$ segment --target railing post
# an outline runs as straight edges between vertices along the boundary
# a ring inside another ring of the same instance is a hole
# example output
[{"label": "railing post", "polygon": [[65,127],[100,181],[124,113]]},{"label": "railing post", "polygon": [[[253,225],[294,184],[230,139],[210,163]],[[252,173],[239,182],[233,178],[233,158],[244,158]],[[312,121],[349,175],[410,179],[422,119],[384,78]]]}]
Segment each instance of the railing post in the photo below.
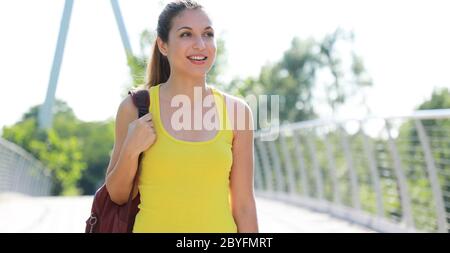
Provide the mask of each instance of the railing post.
[{"label": "railing post", "polygon": [[[254,165],[255,163],[254,169],[255,167],[254,174],[255,187],[258,191],[258,189],[264,190],[264,185],[261,173],[262,173],[262,168],[259,159],[259,153],[257,152],[255,152],[254,159]],[[256,143],[256,138],[255,141]]]},{"label": "railing post", "polygon": [[[260,159],[260,154],[258,153],[260,152],[255,152],[255,159],[254,157],[255,165],[255,185],[256,189],[261,189],[259,190],[264,191],[265,186],[262,174],[263,173],[262,169],[263,170]],[[255,142],[256,144],[256,140],[255,138]],[[255,150],[256,151],[256,147]]]},{"label": "railing post", "polygon": [[295,176],[293,170],[293,166],[291,158],[291,155],[287,146],[286,137],[286,132],[281,132],[280,135],[281,149],[285,163],[286,167],[288,187],[289,192],[292,196],[296,194],[296,190],[295,183],[296,181]]},{"label": "railing post", "polygon": [[269,141],[269,150],[273,164],[273,167],[275,171],[276,180],[277,184],[277,191],[282,194],[285,190],[285,186],[286,186],[283,174],[281,170],[281,164],[279,158],[279,154],[277,151],[275,144],[275,140],[273,141]]},{"label": "railing post", "polygon": [[426,161],[427,166],[426,166],[428,174],[429,180],[431,184],[433,195],[436,206],[437,223],[438,227],[438,232],[444,233],[448,232],[447,224],[445,207],[443,201],[443,197],[440,185],[433,156],[431,150],[430,142],[422,123],[419,119],[415,119],[415,124],[424,153]]},{"label": "railing post", "polygon": [[388,136],[388,141],[390,150],[394,163],[394,168],[397,179],[400,192],[400,196],[402,207],[402,215],[405,222],[408,227],[414,228],[414,223],[412,215],[411,206],[411,202],[408,190],[407,181],[402,168],[399,152],[398,151],[394,140],[391,133],[391,127],[389,121],[385,118],[385,124]]},{"label": "railing post", "polygon": [[42,191],[44,193],[41,195],[45,195],[45,196],[53,194],[52,193],[52,185],[51,178],[48,176],[47,175],[44,179],[44,186],[45,186]]},{"label": "railing post", "polygon": [[264,171],[267,190],[269,193],[273,193],[273,179],[267,152],[266,148],[263,142],[258,138],[256,140],[256,145],[258,148],[259,152],[262,162],[262,167]]},{"label": "railing post", "polygon": [[318,194],[318,199],[322,200],[324,199],[323,188],[323,184],[322,175],[316,154],[317,150],[316,151],[316,146],[314,142],[311,138],[311,134],[306,137],[307,142],[311,155],[312,162],[313,168],[315,174],[316,182],[316,190]]},{"label": "railing post", "polygon": [[346,160],[347,160],[347,166],[349,171],[350,177],[352,200],[353,207],[358,210],[360,210],[361,206],[359,192],[358,180],[356,172],[354,167],[353,160],[350,150],[350,145],[348,139],[347,133],[346,132],[341,125],[339,127],[341,134],[343,147]]},{"label": "railing post", "polygon": [[34,196],[35,193],[33,187],[33,169],[34,169],[32,165],[28,165],[26,161],[24,160],[21,161],[22,173],[22,178],[15,182],[15,184],[20,185],[21,185],[20,189],[21,191],[30,193],[31,196]]},{"label": "railing post", "polygon": [[5,161],[6,159],[4,158],[9,158],[10,156],[9,152],[1,146],[1,142],[0,145],[0,192],[1,192],[9,190],[9,186],[8,182],[10,179],[10,171],[8,168],[9,161]]},{"label": "railing post", "polygon": [[368,159],[368,163],[371,175],[373,187],[376,194],[376,198],[377,214],[380,218],[384,216],[384,210],[382,198],[382,193],[380,183],[380,177],[377,169],[377,165],[374,153],[374,150],[366,134],[365,134],[362,121],[360,121],[360,127],[361,131],[360,132],[363,138],[363,146],[366,156]]},{"label": "railing post", "polygon": [[328,139],[328,137],[326,133],[324,136],[324,141],[326,149],[328,164],[331,179],[332,183],[333,195],[333,202],[338,205],[341,205],[342,203],[340,195],[339,187],[339,183],[336,171],[336,166],[335,159],[333,153],[333,149]]},{"label": "railing post", "polygon": [[296,154],[297,154],[298,159],[298,163],[302,185],[302,190],[305,197],[310,197],[309,190],[308,175],[306,169],[303,153],[302,146],[301,148],[301,143],[297,134],[296,131],[293,131],[293,136],[292,136]]},{"label": "railing post", "polygon": [[[13,169],[13,174],[11,182],[11,187],[10,189],[15,192],[25,193],[27,192],[23,191],[24,186],[21,185],[23,184],[28,185],[28,182],[25,182],[24,177],[25,172],[26,168],[25,169],[24,163],[25,163],[23,159],[20,159],[20,155],[18,154],[13,154],[16,159],[15,163],[10,165],[14,168],[15,166],[15,169]],[[22,184],[17,183],[22,181]]]}]

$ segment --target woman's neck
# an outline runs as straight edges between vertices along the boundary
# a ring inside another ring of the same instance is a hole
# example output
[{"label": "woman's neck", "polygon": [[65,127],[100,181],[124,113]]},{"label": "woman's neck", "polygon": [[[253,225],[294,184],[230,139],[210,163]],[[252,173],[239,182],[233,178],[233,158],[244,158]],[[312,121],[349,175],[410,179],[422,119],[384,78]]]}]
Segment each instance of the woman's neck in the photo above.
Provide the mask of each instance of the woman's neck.
[{"label": "woman's neck", "polygon": [[193,102],[194,96],[195,90],[201,89],[202,94],[202,98],[208,95],[208,86],[206,82],[206,78],[203,77],[199,78],[194,78],[178,77],[175,75],[171,75],[167,81],[167,82],[163,83],[162,88],[164,91],[166,98],[172,98],[177,95],[185,95],[189,97]]}]

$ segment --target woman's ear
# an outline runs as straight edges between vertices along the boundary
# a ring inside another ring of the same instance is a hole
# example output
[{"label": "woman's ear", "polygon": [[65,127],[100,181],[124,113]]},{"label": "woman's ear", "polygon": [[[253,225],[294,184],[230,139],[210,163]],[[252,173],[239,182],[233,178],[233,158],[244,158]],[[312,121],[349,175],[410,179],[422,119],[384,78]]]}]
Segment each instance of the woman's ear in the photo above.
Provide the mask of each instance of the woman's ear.
[{"label": "woman's ear", "polygon": [[158,35],[156,42],[157,40],[157,43],[159,50],[161,54],[167,57],[167,47],[166,42],[165,44],[159,36]]}]

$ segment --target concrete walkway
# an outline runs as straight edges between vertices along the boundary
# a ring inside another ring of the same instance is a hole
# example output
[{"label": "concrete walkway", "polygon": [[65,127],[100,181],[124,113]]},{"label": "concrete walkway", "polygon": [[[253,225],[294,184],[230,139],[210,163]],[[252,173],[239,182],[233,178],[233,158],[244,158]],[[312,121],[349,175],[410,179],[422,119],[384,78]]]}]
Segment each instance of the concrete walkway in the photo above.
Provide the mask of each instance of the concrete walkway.
[{"label": "concrete walkway", "polygon": [[[20,233],[24,232],[39,233],[45,232],[60,233],[84,233],[85,222],[89,215],[92,201],[92,196],[71,197],[43,197],[33,198],[21,195],[13,194],[2,194],[0,197],[0,232],[5,232]],[[325,214],[317,213],[284,203],[263,198],[257,198],[257,205],[259,225],[260,232],[277,233],[284,233],[288,232],[297,233],[320,233],[324,232],[337,233],[362,233],[373,232],[371,230],[339,220]]]},{"label": "concrete walkway", "polygon": [[270,200],[266,198],[256,198],[260,232],[277,233],[372,233],[376,232],[367,228],[338,219],[326,214],[315,212],[293,205],[278,201]]}]

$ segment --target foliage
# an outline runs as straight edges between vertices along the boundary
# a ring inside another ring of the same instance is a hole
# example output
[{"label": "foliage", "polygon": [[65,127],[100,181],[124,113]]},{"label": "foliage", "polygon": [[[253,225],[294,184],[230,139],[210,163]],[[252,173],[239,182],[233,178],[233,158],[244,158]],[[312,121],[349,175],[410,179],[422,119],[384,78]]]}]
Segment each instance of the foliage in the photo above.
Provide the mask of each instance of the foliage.
[{"label": "foliage", "polygon": [[[251,77],[243,79],[235,78],[227,89],[235,94],[244,97],[249,94],[260,95],[270,95],[275,94],[280,96],[279,119],[282,124],[292,122],[308,120],[316,117],[315,106],[320,99],[315,92],[319,87],[325,90],[325,101],[333,113],[352,96],[356,95],[365,87],[372,86],[372,81],[365,68],[362,58],[352,49],[349,55],[342,53],[338,45],[345,43],[352,45],[353,35],[340,29],[336,29],[336,31],[324,37],[320,42],[310,38],[303,40],[297,37],[293,38],[290,48],[284,52],[283,56],[279,61],[265,65],[257,78]],[[330,79],[319,83],[318,79],[328,75],[332,75]],[[344,64],[345,58],[351,58],[351,63],[349,67]],[[268,109],[270,114],[271,107],[269,102]]]},{"label": "foliage", "polygon": [[65,128],[64,131],[58,131],[57,128],[51,128],[47,130],[39,130],[37,124],[37,106],[32,108],[26,113],[21,121],[10,127],[3,128],[3,138],[15,143],[25,149],[39,160],[51,171],[53,182],[53,186],[52,193],[56,195],[78,195],[81,190],[77,187],[77,183],[81,176],[81,174],[86,168],[86,164],[83,159],[82,144],[79,139],[69,133],[73,130],[77,120],[73,117],[73,113],[64,102],[57,101],[55,119],[55,125],[63,121],[69,127],[72,122],[72,127]]}]

